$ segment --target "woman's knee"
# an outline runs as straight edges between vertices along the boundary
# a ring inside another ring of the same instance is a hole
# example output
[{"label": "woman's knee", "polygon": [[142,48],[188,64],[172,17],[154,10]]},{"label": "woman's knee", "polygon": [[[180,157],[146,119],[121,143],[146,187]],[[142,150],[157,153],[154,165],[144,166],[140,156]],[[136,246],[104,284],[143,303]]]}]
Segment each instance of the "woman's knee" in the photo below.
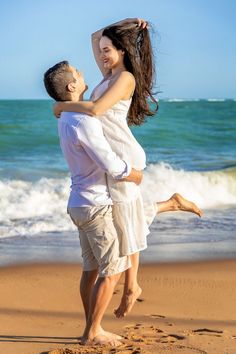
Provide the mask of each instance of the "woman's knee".
[{"label": "woman's knee", "polygon": [[119,274],[109,275],[111,276],[106,276],[107,283],[108,282],[109,282],[111,286],[115,286],[119,280],[119,279],[121,275],[121,273],[117,273]]}]

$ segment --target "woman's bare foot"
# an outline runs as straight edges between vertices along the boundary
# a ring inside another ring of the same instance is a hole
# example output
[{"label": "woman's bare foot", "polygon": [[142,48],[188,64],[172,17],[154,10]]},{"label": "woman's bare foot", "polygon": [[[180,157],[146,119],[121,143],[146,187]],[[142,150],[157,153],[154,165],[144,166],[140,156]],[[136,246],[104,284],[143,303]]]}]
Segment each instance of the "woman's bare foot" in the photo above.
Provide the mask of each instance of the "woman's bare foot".
[{"label": "woman's bare foot", "polygon": [[123,294],[120,305],[119,306],[114,312],[114,313],[118,319],[119,318],[126,316],[131,310],[134,305],[134,304],[137,299],[141,294],[142,293],[142,289],[137,285],[137,287],[133,290],[129,290],[124,294]]},{"label": "woman's bare foot", "polygon": [[189,201],[181,196],[180,194],[176,193],[169,199],[173,202],[173,206],[174,210],[178,210],[195,213],[196,214],[200,217],[204,214],[203,213],[193,202]]}]

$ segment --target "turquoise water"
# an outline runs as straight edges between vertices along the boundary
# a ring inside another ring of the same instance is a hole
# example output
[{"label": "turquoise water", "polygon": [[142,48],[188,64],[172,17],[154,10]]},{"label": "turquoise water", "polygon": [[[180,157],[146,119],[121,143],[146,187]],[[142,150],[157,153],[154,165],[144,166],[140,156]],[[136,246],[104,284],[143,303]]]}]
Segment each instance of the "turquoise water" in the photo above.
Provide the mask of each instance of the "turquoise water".
[{"label": "turquoise water", "polygon": [[[141,127],[132,128],[135,135],[146,151],[148,163],[156,163],[163,161],[176,168],[182,168],[189,171],[202,171],[219,170],[236,166],[236,145],[235,141],[236,131],[236,101],[230,100],[211,102],[204,100],[197,101],[169,102],[161,101],[158,114]],[[1,161],[0,165],[1,171],[1,177],[14,178],[20,173],[23,178],[29,179],[44,176],[53,176],[67,171],[66,166],[60,151],[58,142],[56,121],[53,117],[51,112],[52,102],[47,100],[43,101],[30,101],[19,100],[15,101],[0,101],[0,130],[1,136],[0,147]],[[30,176],[30,169],[33,174]]]},{"label": "turquoise water", "polygon": [[[193,253],[195,258],[209,248],[213,254],[236,255],[236,223],[235,219],[236,203],[236,100],[200,100],[190,101],[170,100],[160,101],[158,114],[146,122],[143,126],[132,128],[133,133],[146,151],[148,165],[142,187],[143,193],[148,199],[163,200],[168,198],[172,193],[177,191],[197,203],[204,209],[205,217],[201,220],[183,213],[160,215],[153,225],[149,248],[144,259],[163,258],[166,252],[159,252],[162,248],[171,250],[171,259],[184,258],[185,256],[176,245],[185,245],[186,254],[190,254],[188,247],[196,249],[200,248],[202,252]],[[70,183],[67,167],[61,153],[57,133],[57,122],[51,112],[52,100],[1,100],[0,105],[0,202],[1,209],[0,220],[0,246],[9,251],[11,245],[15,258],[19,252],[24,259],[21,246],[28,240],[27,246],[35,247],[34,257],[44,254],[54,245],[52,235],[57,235],[57,245],[64,245],[66,250],[68,240],[77,245],[78,241],[74,228],[66,214],[66,205]],[[21,251],[17,252],[15,247],[16,243]],[[4,260],[8,259],[8,253],[5,253]],[[40,251],[37,243],[40,238]]]}]

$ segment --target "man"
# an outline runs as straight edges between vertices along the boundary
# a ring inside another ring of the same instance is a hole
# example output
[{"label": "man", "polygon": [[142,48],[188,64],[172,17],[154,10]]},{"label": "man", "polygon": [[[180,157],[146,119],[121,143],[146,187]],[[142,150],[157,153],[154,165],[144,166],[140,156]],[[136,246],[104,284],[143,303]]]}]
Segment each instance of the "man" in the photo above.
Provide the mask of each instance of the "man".
[{"label": "man", "polygon": [[[142,177],[142,172],[133,169],[124,161],[119,158],[111,149],[103,134],[102,126],[99,120],[80,113],[63,112],[58,122],[58,129],[61,148],[68,164],[72,180],[71,192],[68,203],[68,213],[79,230],[83,261],[83,271],[80,284],[80,291],[86,318],[86,325],[82,339],[82,343],[119,345],[121,337],[103,330],[101,326],[101,320],[110,301],[114,290],[121,273],[130,267],[130,261],[128,257],[120,257],[118,239],[112,217],[112,201],[110,197],[106,181],[106,173],[116,179],[140,184]],[[50,68],[44,75],[44,84],[49,95],[57,101],[69,100],[74,101],[82,100],[87,87],[81,74],[67,62],[63,61]]]}]

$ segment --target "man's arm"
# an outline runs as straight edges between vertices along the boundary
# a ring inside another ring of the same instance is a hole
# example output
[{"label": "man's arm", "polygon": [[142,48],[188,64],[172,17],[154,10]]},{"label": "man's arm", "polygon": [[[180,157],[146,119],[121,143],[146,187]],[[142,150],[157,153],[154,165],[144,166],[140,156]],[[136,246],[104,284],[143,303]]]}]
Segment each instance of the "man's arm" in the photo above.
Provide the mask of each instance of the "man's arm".
[{"label": "man's arm", "polygon": [[106,139],[103,133],[102,126],[98,119],[92,119],[84,117],[86,118],[81,119],[76,129],[76,133],[78,138],[78,142],[82,145],[84,149],[91,159],[105,172],[110,175],[115,179],[140,184],[142,179],[142,172],[131,168],[129,164],[118,157],[112,150],[110,145]]}]

